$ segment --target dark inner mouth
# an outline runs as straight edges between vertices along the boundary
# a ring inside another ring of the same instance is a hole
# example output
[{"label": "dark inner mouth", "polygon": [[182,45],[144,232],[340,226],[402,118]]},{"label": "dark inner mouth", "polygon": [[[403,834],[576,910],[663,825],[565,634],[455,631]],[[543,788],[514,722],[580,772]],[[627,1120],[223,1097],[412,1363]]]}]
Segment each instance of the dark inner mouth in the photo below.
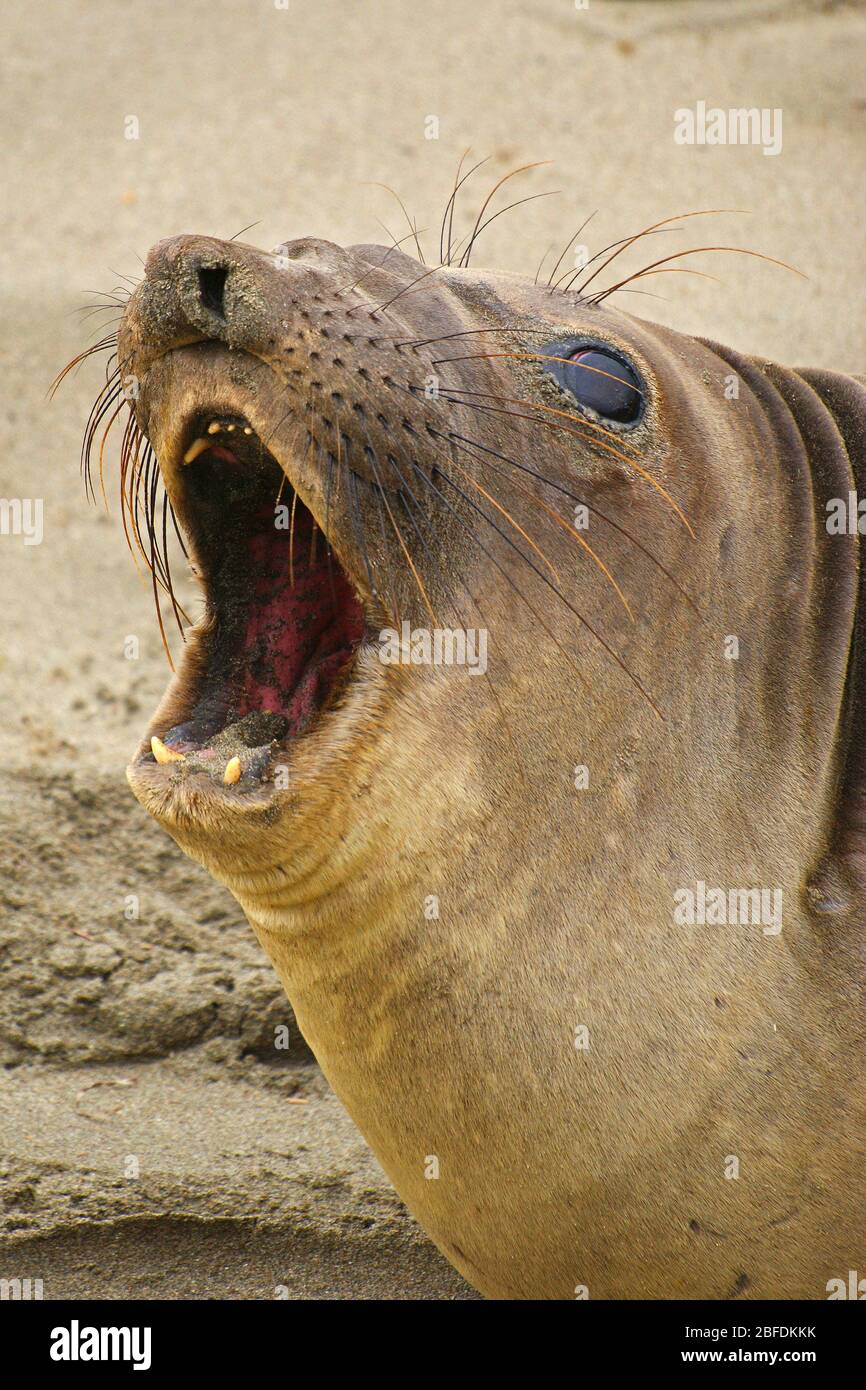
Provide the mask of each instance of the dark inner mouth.
[{"label": "dark inner mouth", "polygon": [[[173,754],[184,754],[184,764],[228,781],[261,779],[275,760],[277,748],[299,737],[342,690],[365,629],[365,610],[310,512],[246,421],[237,416],[207,415],[194,422],[182,474],[184,522],[191,535],[207,597],[208,620],[191,657],[200,669],[195,705],[188,719],[168,730],[162,741]],[[232,758],[239,761],[226,779],[223,772]]]}]

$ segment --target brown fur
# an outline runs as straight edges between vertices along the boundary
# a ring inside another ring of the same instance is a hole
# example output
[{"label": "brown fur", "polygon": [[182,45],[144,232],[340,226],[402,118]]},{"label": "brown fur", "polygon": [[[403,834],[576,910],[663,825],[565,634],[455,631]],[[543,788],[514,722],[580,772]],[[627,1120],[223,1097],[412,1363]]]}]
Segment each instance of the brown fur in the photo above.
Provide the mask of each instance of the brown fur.
[{"label": "brown fur", "polygon": [[[396,298],[424,269],[399,252],[295,241],[286,269],[252,247],[184,236],[156,247],[122,325],[120,359],[142,382],[138,415],[162,460],[172,458],[183,413],[204,402],[246,413],[323,525],[322,448],[330,447],[336,412],[363,477],[363,441],[399,462],[411,448],[425,472],[460,464],[537,540],[568,598],[641,682],[664,719],[595,637],[464,503],[457,509],[532,602],[533,613],[455,519],[431,504],[445,579],[457,587],[469,623],[489,629],[490,682],[456,670],[384,667],[367,651],[343,703],[293,749],[290,790],[236,796],[137,759],[129,772],[134,792],[177,841],[233,891],[282,979],[308,1043],[400,1193],[443,1253],[489,1297],[590,1297],[824,1298],[826,1282],[864,1264],[862,905],[839,835],[851,789],[852,638],[858,619],[858,537],[827,535],[824,502],[853,488],[866,393],[844,378],[787,371],[510,276],[444,267]],[[487,352],[530,352],[564,332],[587,333],[625,349],[651,387],[646,420],[621,440],[595,432],[531,359],[441,361]],[[453,451],[425,431],[431,421],[541,472],[603,510],[665,564],[698,612],[640,548],[593,514],[586,536],[627,593],[634,622],[591,558],[527,493],[571,520],[569,498],[481,452]],[[759,926],[676,926],[673,894],[696,884],[783,889],[784,930],[766,936]],[[401,552],[374,538],[369,541],[397,614],[431,622]],[[477,411],[408,394],[432,370],[446,386],[533,403]],[[338,496],[328,529],[336,552],[363,588],[360,558]],[[199,266],[227,267],[225,321],[198,302]],[[192,666],[176,679],[151,729],[163,733],[188,705]],[[455,622],[442,576],[416,553],[432,608]],[[695,538],[659,493],[619,455],[632,453],[684,510]],[[511,330],[398,347],[473,329]],[[573,765],[589,767],[589,789],[574,790]],[[725,660],[726,635],[739,636],[740,659]],[[725,1179],[726,1156],[739,1158],[740,1178]],[[724,398],[729,374],[739,377],[739,399]],[[589,1028],[589,1049],[574,1048],[577,1026]],[[429,896],[438,897],[438,920],[424,916]]]}]

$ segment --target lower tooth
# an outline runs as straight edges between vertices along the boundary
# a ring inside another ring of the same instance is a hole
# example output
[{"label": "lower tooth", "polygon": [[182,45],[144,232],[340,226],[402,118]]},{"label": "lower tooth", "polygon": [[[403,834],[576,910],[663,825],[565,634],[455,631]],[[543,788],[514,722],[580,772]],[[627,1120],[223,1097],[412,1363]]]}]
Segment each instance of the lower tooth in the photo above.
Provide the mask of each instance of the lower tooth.
[{"label": "lower tooth", "polygon": [[161,765],[165,765],[175,762],[184,761],[184,755],[171,749],[158,738],[155,736],[151,738],[151,749],[156,762]]},{"label": "lower tooth", "polygon": [[198,458],[201,453],[210,448],[209,441],[202,437],[198,437],[187,450],[183,457],[184,464],[191,464]]},{"label": "lower tooth", "polygon": [[227,764],[223,776],[223,780],[225,784],[231,785],[237,782],[240,778],[242,770],[239,757],[235,756]]}]

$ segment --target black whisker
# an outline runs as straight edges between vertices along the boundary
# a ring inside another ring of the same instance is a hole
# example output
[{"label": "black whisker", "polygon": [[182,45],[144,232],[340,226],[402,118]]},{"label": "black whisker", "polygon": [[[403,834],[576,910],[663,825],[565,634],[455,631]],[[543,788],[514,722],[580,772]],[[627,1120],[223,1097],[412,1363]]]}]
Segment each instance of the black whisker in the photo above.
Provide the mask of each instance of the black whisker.
[{"label": "black whisker", "polygon": [[504,183],[524,172],[550,163],[552,161],[536,161],[526,165],[518,167],[499,179],[487,196],[479,212],[469,238],[469,243],[458,264],[462,267],[468,266],[473,246],[488,206],[498,190]]},{"label": "black whisker", "polygon": [[589,223],[597,213],[597,209],[588,216],[566,244],[551,272],[547,281],[547,286],[550,287],[563,260],[571,247]]},{"label": "black whisker", "polygon": [[638,678],[633,674],[623,660],[598,631],[570,601],[553,581],[549,579],[505,532],[450,478],[442,471],[440,475],[446,483],[458,493],[470,507],[478,513],[505,541],[551,590],[587,630],[615,662],[649,704],[659,718],[663,719],[661,712]]},{"label": "black whisker", "polygon": [[461,267],[468,268],[472,251],[477,240],[486,227],[499,217],[519,206],[538,199],[558,195],[562,190],[548,190],[516,201],[499,210],[488,218],[473,233],[471,239],[459,263]]},{"label": "black whisker", "polygon": [[[440,236],[440,264],[451,264],[452,258],[453,232],[453,223],[457,193],[474,172],[489,161],[489,156],[475,164],[461,179],[460,175],[463,163],[470,151],[468,148],[461,157],[455,180],[455,184],[444,211]],[[447,240],[444,236],[446,221],[448,225]]]},{"label": "black whisker", "polygon": [[445,438],[461,442],[497,459],[506,464],[534,478],[564,495],[579,505],[585,506],[588,512],[596,516],[627,539],[653,563],[677,590],[697,616],[704,617],[694,601],[666,566],[629,531],[603,511],[595,503],[590,504],[584,498],[550,478],[515,460],[477,441],[458,434],[449,433]]}]

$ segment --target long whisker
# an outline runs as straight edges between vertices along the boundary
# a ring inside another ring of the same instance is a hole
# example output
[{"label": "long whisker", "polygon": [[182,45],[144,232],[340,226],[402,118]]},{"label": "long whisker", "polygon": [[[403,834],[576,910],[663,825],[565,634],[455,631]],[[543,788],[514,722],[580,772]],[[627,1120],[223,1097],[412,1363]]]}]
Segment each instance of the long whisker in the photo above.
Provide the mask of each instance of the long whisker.
[{"label": "long whisker", "polygon": [[570,664],[582,685],[587,688],[587,681],[571,656],[505,568],[496,559],[465,520],[426,474],[412,461],[412,466],[427,486],[432,490],[449,512],[499,572],[511,588],[518,596],[546,634]]},{"label": "long whisker", "polygon": [[89,357],[116,345],[117,341],[117,333],[113,332],[77,354],[58,372],[48,387],[47,398],[53,399],[62,383],[69,374]]},{"label": "long whisker", "polygon": [[359,502],[357,495],[357,478],[350,466],[347,470],[347,495],[349,499],[349,513],[356,545],[361,553],[371,594],[374,598],[378,596],[378,586],[375,580],[366,542],[366,538],[360,514]]},{"label": "long whisker", "polygon": [[169,594],[177,626],[182,642],[186,640],[183,620],[190,621],[176,600],[171,574],[167,526],[169,505],[167,490],[163,489],[162,506],[162,550]]},{"label": "long whisker", "polygon": [[[455,180],[455,184],[445,209],[440,237],[440,263],[452,264],[453,230],[453,222],[456,205],[456,197],[460,189],[472,175],[476,171],[489,161],[489,156],[478,162],[461,178],[460,176],[463,164],[470,151],[468,148],[461,157]],[[446,220],[448,224],[447,237],[447,244],[443,244],[444,240],[443,236]]]},{"label": "long whisker", "polygon": [[[464,631],[468,631],[468,625],[459,605],[442,573],[441,567],[437,562],[410,508],[406,496],[406,492],[430,525],[429,520],[406,479],[398,495],[404,510],[426,555],[428,564],[438,577],[440,585],[451,603]],[[523,768],[523,758],[489,669],[485,670],[483,674],[498,711],[499,716],[516,756],[518,768],[525,788],[526,784]],[[483,608],[465,580],[460,576],[461,586],[475,606],[485,628],[489,629]]]},{"label": "long whisker", "polygon": [[521,558],[587,629],[648,702],[660,720],[664,721],[661,712],[638,678],[631,672],[623,660],[590,622],[579,611],[562,592],[506,534],[445,472],[441,470],[440,475],[444,481],[462,497],[466,503],[484,519]]},{"label": "long whisker", "polygon": [[656,267],[664,265],[667,261],[691,254],[722,251],[750,256],[786,269],[803,279],[808,279],[808,276],[795,267],[779,259],[745,248],[729,246],[704,246],[682,251],[656,261],[591,297],[587,302],[598,304],[610,295],[633,281],[655,271]]},{"label": "long whisker", "polygon": [[594,503],[590,504],[582,497],[550,478],[478,441],[459,434],[449,433],[448,438],[469,445],[534,478],[554,489],[578,504],[586,507],[588,512],[596,516],[622,535],[650,560],[671,583],[689,605],[698,617],[703,618],[703,614],[694,601],[667,567],[629,531],[603,511]]},{"label": "long whisker", "polygon": [[[613,446],[605,440],[574,426],[540,419],[536,416],[518,412],[501,410],[483,403],[459,400],[455,395],[446,396],[440,392],[439,399],[454,405],[467,407],[471,409],[487,409],[494,413],[513,416],[544,427],[556,429],[594,443],[597,447],[619,459],[636,472],[659,493],[673,510],[694,539],[695,533],[685,514],[677,502],[656,478],[639,464],[634,457]],[[568,412],[536,402],[478,392],[470,392],[466,389],[448,387],[449,392],[458,391],[465,395],[478,394],[505,404],[525,406],[535,410],[541,410],[573,422],[576,418]],[[586,418],[578,423],[586,429],[593,430],[614,438],[619,436]]]},{"label": "long whisker", "polygon": [[[371,318],[383,311],[412,289],[417,285],[442,269],[442,266],[434,266],[415,279],[411,281],[388,300],[372,308],[369,312]],[[348,310],[346,314],[352,314],[360,306],[356,306],[352,309]]]},{"label": "long whisker", "polygon": [[534,200],[560,194],[562,190],[547,190],[515,201],[494,213],[481,224],[473,234],[470,242],[461,258],[460,265],[466,267],[470,264],[468,258],[473,251],[475,242],[481,234],[494,220],[517,207]]},{"label": "long whisker", "polygon": [[[489,501],[504,518],[518,533],[538,556],[550,572],[557,583],[561,583],[560,575],[552,563],[535,542],[506,509],[479,483],[474,479],[452,459],[451,466],[456,468],[467,481]],[[442,434],[443,439],[448,437]]]},{"label": "long whisker", "polygon": [[620,246],[624,251],[627,244],[632,244],[642,236],[654,236],[665,235],[673,231],[681,231],[680,227],[661,227],[646,230],[638,235],[633,234],[613,241],[589,258],[585,265],[564,271],[550,287],[552,291],[560,290],[563,294],[568,293],[574,283],[584,272],[607,252]]},{"label": "long whisker", "polygon": [[261,224],[261,219],[259,219],[249,224],[248,224],[228,239],[231,241],[235,241],[239,237],[243,235],[248,231]]},{"label": "long whisker", "polygon": [[104,453],[107,440],[112,426],[120,413],[129,404],[124,398],[120,402],[110,417],[103,433],[99,449],[98,462],[100,487],[105,513],[110,512],[104,482]]},{"label": "long whisker", "polygon": [[[440,478],[458,493],[470,507],[484,519],[536,574],[561,600],[580,622],[584,625],[619,666],[649,703],[658,717],[663,720],[662,714],[639,680],[628,668],[619,656],[595,628],[574,606],[561,591],[508,536],[496,522],[491,518],[450,478],[444,470],[440,468]],[[412,465],[428,483],[432,484],[412,460]],[[449,466],[454,466],[455,462],[453,458],[448,460]]]},{"label": "long whisker", "polygon": [[578,292],[582,295],[587,286],[614,260],[626,251],[638,240],[674,223],[692,219],[696,217],[729,213],[743,213],[747,211],[743,209],[727,209],[722,208],[692,211],[663,219],[643,229],[632,237],[624,239],[621,243],[611,244],[616,248],[610,256],[602,262],[594,272],[578,286]]},{"label": "long whisker", "polygon": [[374,472],[379,493],[397,539],[412,573],[421,597],[435,627],[440,626],[423,582],[395,519],[387,498],[379,473],[374,453],[370,454],[370,462]]},{"label": "long whisker", "polygon": [[544,161],[536,161],[517,168],[511,171],[498,180],[486,198],[477,217],[470,238],[469,243],[458,264],[462,267],[468,266],[474,242],[477,235],[485,213],[492,199],[500,188],[508,181],[519,174],[535,168],[549,164],[553,161],[548,160]]},{"label": "long whisker", "polygon": [[589,223],[596,216],[597,208],[584,221],[567,243],[563,249],[550,274],[547,281],[547,286],[550,287],[563,260],[568,252]]},{"label": "long whisker", "polygon": [[[628,530],[593,503],[589,504],[581,497],[560,484],[531,468],[502,453],[466,436],[449,432],[447,438],[461,441],[540,481],[545,483],[596,515],[613,529],[620,533],[653,563],[677,590],[696,615],[703,620],[703,615],[694,601],[666,566]],[[416,395],[418,388],[411,385],[401,388],[411,395]],[[551,422],[537,421],[532,417],[522,416],[518,418],[529,418],[535,423],[551,426]],[[460,404],[471,405],[469,401]]]},{"label": "long whisker", "polygon": [[[339,293],[346,294],[352,292],[370,275],[383,267],[391,255],[406,241],[412,239],[414,232],[409,232],[402,238],[393,240],[393,245],[387,250],[385,255],[379,263],[370,267],[351,285],[342,289]],[[389,231],[387,235],[392,235]]]},{"label": "long whisker", "polygon": [[[512,480],[512,485],[517,487],[533,503],[549,515],[553,521],[568,533],[590,556],[593,561],[613,587],[630,619],[634,621],[634,613],[622,589],[607,566],[576,528],[572,527],[563,517],[528,488]],[[455,441],[462,437],[451,434],[443,435],[438,431],[434,431],[438,436],[446,440]],[[506,476],[487,460],[482,460],[500,476]]]},{"label": "long whisker", "polygon": [[379,182],[371,182],[367,181],[367,186],[383,188],[394,197],[401,209],[406,219],[407,224],[410,229],[410,234],[413,238],[418,252],[418,257],[422,264],[426,264],[419,238],[417,228],[409,214],[402,200],[393,188],[386,184]]}]

